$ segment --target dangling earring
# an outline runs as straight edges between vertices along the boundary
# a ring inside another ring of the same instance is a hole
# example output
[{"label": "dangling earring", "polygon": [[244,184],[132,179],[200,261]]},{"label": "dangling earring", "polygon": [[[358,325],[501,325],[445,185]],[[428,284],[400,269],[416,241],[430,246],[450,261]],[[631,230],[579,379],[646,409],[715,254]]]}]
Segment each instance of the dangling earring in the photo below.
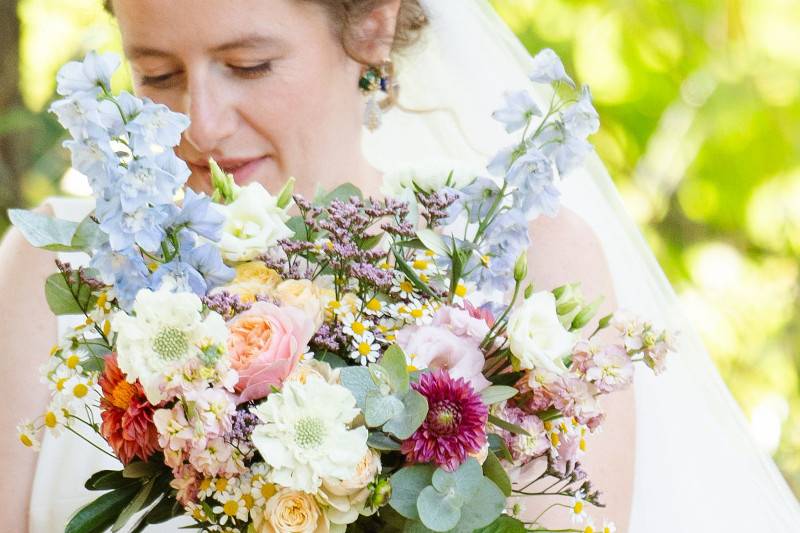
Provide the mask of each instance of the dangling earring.
[{"label": "dangling earring", "polygon": [[[380,65],[376,66],[372,65],[367,67],[359,79],[359,88],[362,93],[369,96],[365,110],[363,122],[369,131],[374,131],[381,125],[383,112],[394,104],[396,96],[397,87],[393,79],[393,63],[388,59]],[[378,96],[381,91],[387,96],[379,101]]]}]

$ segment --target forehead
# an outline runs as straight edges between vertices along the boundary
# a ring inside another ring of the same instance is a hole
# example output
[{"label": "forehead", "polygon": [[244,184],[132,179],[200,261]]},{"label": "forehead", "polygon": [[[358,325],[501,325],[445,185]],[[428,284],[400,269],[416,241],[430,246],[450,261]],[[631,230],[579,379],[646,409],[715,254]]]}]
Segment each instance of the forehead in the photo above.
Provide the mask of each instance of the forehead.
[{"label": "forehead", "polygon": [[113,9],[119,25],[126,54],[131,59],[144,55],[178,55],[183,52],[207,52],[222,51],[232,48],[264,48],[276,46],[291,40],[315,38],[319,31],[329,31],[330,27],[326,13],[315,3],[289,0],[113,0]]}]

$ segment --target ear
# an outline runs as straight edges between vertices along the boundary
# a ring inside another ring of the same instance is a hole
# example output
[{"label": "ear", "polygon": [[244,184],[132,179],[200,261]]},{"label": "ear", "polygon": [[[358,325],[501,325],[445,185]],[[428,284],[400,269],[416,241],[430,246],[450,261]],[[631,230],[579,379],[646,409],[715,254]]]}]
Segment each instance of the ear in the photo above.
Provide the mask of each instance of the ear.
[{"label": "ear", "polygon": [[398,15],[402,0],[384,0],[354,24],[351,30],[351,41],[352,47],[351,51],[360,60],[368,64],[379,64],[390,57],[395,34]]}]

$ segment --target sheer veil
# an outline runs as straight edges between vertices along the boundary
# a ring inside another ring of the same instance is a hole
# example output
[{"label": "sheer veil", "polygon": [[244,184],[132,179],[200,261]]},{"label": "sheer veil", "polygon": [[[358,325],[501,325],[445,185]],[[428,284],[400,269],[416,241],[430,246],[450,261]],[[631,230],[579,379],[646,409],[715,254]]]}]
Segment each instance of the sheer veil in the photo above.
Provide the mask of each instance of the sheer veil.
[{"label": "sheer veil", "polygon": [[[696,332],[681,311],[677,297],[635,225],[626,212],[614,186],[598,156],[592,152],[583,165],[562,181],[563,204],[580,214],[590,224],[601,241],[612,272],[620,306],[641,313],[661,325],[678,331],[678,354],[668,363],[668,371],[657,379],[641,371],[636,384],[637,440],[635,455],[635,487],[630,531],[637,533],[716,531],[746,531],[791,532],[800,530],[800,506],[770,458],[756,447],[741,411],[720,378]],[[396,59],[402,107],[417,110],[437,109],[433,112],[410,112],[397,108],[386,114],[383,126],[364,140],[364,152],[378,169],[412,167],[428,160],[445,159],[482,170],[491,154],[512,142],[500,124],[491,119],[490,113],[500,105],[503,91],[530,88],[547,108],[549,88],[532,85],[527,76],[531,70],[531,56],[494,12],[486,0],[422,0],[431,22],[419,45]]]}]

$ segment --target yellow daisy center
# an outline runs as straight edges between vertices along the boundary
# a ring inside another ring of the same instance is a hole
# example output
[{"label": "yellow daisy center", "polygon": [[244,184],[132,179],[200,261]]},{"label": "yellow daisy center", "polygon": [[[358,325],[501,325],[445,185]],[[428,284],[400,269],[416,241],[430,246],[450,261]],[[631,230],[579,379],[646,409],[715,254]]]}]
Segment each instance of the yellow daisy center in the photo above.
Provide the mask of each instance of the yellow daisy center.
[{"label": "yellow daisy center", "polygon": [[421,309],[413,309],[411,312],[411,316],[415,318],[421,318],[424,314],[423,310]]},{"label": "yellow daisy center", "polygon": [[223,491],[226,489],[227,485],[227,479],[223,478],[218,478],[215,483],[215,487],[217,491]]},{"label": "yellow daisy center", "polygon": [[467,289],[465,285],[461,283],[459,283],[456,288],[455,290],[455,294],[460,297],[464,297],[467,293]]},{"label": "yellow daisy center", "polygon": [[362,322],[354,321],[351,326],[354,333],[358,335],[363,335],[366,329]]},{"label": "yellow daisy center", "polygon": [[266,500],[270,499],[276,492],[275,485],[270,483],[266,483],[260,488],[261,496]]},{"label": "yellow daisy center", "polygon": [[75,397],[80,398],[84,397],[88,392],[88,388],[85,384],[81,383],[78,383],[73,389],[73,393]]},{"label": "yellow daisy center", "polygon": [[370,344],[365,342],[361,342],[358,346],[358,350],[359,352],[362,356],[366,356],[371,352],[371,348]]},{"label": "yellow daisy center", "polygon": [[80,361],[80,359],[76,354],[72,354],[66,361],[66,363],[67,367],[74,370]]},{"label": "yellow daisy center", "polygon": [[556,433],[552,433],[551,436],[551,442],[553,447],[557,447],[559,445],[560,441],[559,435]]},{"label": "yellow daisy center", "polygon": [[46,426],[50,428],[54,428],[57,424],[57,419],[55,413],[51,411],[49,411],[45,414],[44,421]]},{"label": "yellow daisy center", "polygon": [[27,447],[31,447],[33,446],[33,442],[29,436],[25,434],[21,434],[19,438],[23,445]]},{"label": "yellow daisy center", "polygon": [[62,391],[67,380],[67,378],[60,378],[56,383],[56,388],[58,391]]},{"label": "yellow daisy center", "polygon": [[576,501],[574,504],[573,508],[573,512],[576,514],[581,514],[583,510],[583,502],[581,501]]},{"label": "yellow daisy center", "polygon": [[382,302],[376,298],[372,298],[367,304],[366,307],[371,311],[379,311],[382,307]]},{"label": "yellow daisy center", "polygon": [[404,292],[409,293],[413,291],[413,285],[408,281],[404,281],[400,283],[400,289]]},{"label": "yellow daisy center", "polygon": [[412,264],[413,268],[417,270],[425,270],[429,267],[428,261],[420,259],[416,259]]},{"label": "yellow daisy center", "polygon": [[243,495],[243,500],[247,509],[251,509],[254,505],[254,500],[253,496],[249,493]]},{"label": "yellow daisy center", "polygon": [[237,514],[239,506],[238,502],[234,500],[228,500],[223,507],[223,511],[226,515],[230,516],[234,516]]},{"label": "yellow daisy center", "polygon": [[199,486],[199,491],[204,491],[208,489],[211,485],[212,481],[210,478],[207,478],[202,480]]}]

